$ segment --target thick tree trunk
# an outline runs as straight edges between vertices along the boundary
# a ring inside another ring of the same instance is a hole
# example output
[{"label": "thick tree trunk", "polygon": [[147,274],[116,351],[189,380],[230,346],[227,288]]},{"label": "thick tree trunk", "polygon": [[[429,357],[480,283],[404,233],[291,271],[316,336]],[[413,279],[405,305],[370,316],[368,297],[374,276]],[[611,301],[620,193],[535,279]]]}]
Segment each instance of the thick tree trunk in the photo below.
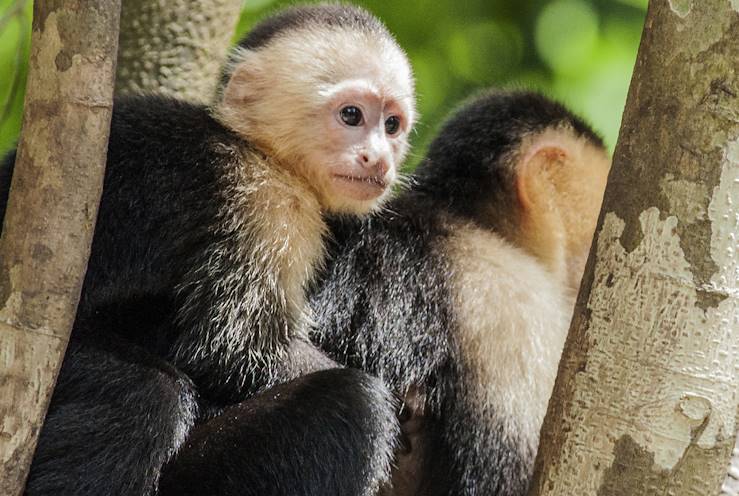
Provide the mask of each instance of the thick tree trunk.
[{"label": "thick tree trunk", "polygon": [[651,0],[649,10],[599,224],[543,430],[532,495],[590,496],[718,495],[734,442],[737,415],[739,302],[737,284],[739,273],[739,83],[739,3],[735,0]]},{"label": "thick tree trunk", "polygon": [[121,31],[116,90],[118,94],[143,91],[163,93],[185,99],[207,103],[212,99],[239,15],[243,2],[239,0],[124,0],[121,21]]},{"label": "thick tree trunk", "polygon": [[120,0],[57,0],[45,2],[35,2],[28,88],[24,105],[23,126],[0,247],[0,494],[10,496],[21,493],[39,432],[72,326],[88,258],[102,183],[111,113],[120,10]]}]

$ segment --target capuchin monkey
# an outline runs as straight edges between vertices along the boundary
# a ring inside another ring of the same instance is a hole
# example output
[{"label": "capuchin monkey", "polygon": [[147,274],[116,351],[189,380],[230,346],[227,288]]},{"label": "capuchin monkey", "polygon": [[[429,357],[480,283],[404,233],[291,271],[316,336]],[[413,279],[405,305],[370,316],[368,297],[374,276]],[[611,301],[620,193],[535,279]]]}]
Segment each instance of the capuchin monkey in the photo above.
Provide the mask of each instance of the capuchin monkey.
[{"label": "capuchin monkey", "polygon": [[602,142],[584,122],[560,105],[536,94],[521,92],[488,92],[464,105],[446,121],[410,182],[412,186],[375,215],[360,221],[337,217],[331,229],[335,240],[328,265],[311,298],[316,322],[314,340],[339,362],[380,376],[405,403],[401,414],[403,442],[395,462],[393,484],[381,494],[408,495],[524,495],[531,475],[538,438],[601,204],[610,162]]},{"label": "capuchin monkey", "polygon": [[[397,429],[392,395],[378,380],[358,371],[341,369],[308,341],[305,289],[324,257],[325,213],[353,216],[373,211],[385,200],[408,148],[407,138],[415,118],[414,85],[407,58],[383,24],[365,10],[340,4],[290,8],[256,26],[232,53],[217,100],[211,108],[157,96],[121,98],[114,105],[103,193],[87,273],[72,336],[31,469],[26,495],[140,495],[156,493],[162,466],[171,459],[195,425],[242,401],[238,413],[245,438],[238,459],[220,466],[217,480],[198,494],[243,495],[371,495],[388,476]],[[11,154],[3,167],[0,204],[5,206],[14,159]],[[238,471],[238,482],[228,470]]]}]

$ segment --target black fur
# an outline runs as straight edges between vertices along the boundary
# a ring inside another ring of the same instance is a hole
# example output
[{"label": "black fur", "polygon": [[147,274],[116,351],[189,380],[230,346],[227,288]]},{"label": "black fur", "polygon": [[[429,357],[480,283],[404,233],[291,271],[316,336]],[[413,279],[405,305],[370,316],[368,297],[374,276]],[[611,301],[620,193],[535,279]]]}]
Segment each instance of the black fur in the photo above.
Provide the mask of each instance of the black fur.
[{"label": "black fur", "polygon": [[511,159],[525,135],[565,124],[600,147],[601,142],[583,122],[560,105],[533,93],[489,93],[468,102],[445,123],[411,182],[412,186],[379,214],[363,221],[334,220],[332,230],[334,235],[333,256],[311,299],[317,321],[314,339],[337,361],[369,372],[384,379],[399,396],[413,385],[423,385],[428,395],[427,406],[431,412],[428,429],[432,444],[422,472],[428,479],[418,494],[508,496],[525,494],[535,454],[519,447],[516,432],[507,432],[500,414],[494,411],[482,411],[470,401],[475,390],[483,387],[470,369],[457,339],[460,330],[452,303],[449,282],[457,269],[447,255],[448,227],[470,222],[495,231],[511,209],[513,174]]},{"label": "black fur", "polygon": [[239,46],[246,49],[255,50],[263,47],[280,34],[308,27],[319,27],[338,28],[356,31],[382,32],[386,36],[390,36],[385,27],[376,17],[360,7],[350,5],[334,4],[322,4],[320,5],[310,5],[288,8],[267,19],[252,30],[239,42]]},{"label": "black fur", "polygon": [[0,234],[2,234],[2,221],[5,217],[5,213],[7,206],[7,202],[11,185],[11,182],[16,155],[16,151],[12,149],[0,162]]},{"label": "black fur", "polygon": [[151,493],[159,476],[160,468],[173,454],[195,422],[198,412],[196,391],[189,378],[158,357],[109,333],[102,327],[91,331],[100,331],[99,337],[75,338],[69,346],[40,438],[26,488],[26,495],[145,495]]},{"label": "black fur", "polygon": [[[166,98],[150,96],[119,99],[114,106],[103,194],[87,273],[70,344],[37,449],[27,488],[27,495],[141,495],[153,492],[163,464],[170,458],[195,423],[277,382],[291,380],[297,375],[335,365],[309,343],[300,341],[279,299],[258,302],[259,316],[243,313],[239,320],[244,332],[224,327],[217,312],[231,313],[232,308],[222,308],[224,301],[247,301],[261,282],[247,272],[252,261],[239,256],[236,236],[221,219],[232,188],[230,169],[249,166],[241,158],[248,145],[213,119],[205,108]],[[281,494],[365,494],[357,490],[381,476],[395,430],[391,405],[380,384],[348,370],[337,370],[326,376],[342,384],[336,391],[325,381],[308,381],[287,387],[301,398],[314,393],[321,397],[320,406],[322,436],[333,436],[331,445],[345,443],[350,449],[325,455],[314,450],[325,446],[314,445],[284,429],[284,416],[268,414],[273,407],[283,411],[278,397],[259,417],[262,451],[249,475],[239,474],[240,483],[224,490],[223,495],[240,494],[263,483],[260,465],[288,446],[293,449],[282,461]],[[0,203],[5,207],[14,158],[6,158],[0,178]],[[350,483],[321,479],[339,468]],[[341,454],[335,467],[325,465],[326,457]],[[249,467],[252,459],[245,456],[237,468]],[[301,470],[314,476],[303,481]],[[218,473],[229,478],[226,466]],[[264,332],[269,339],[253,337]]]},{"label": "black fur", "polygon": [[[387,426],[393,424],[394,410],[381,405],[390,405],[388,393],[380,382],[357,371],[334,369],[301,377],[287,384],[279,385],[243,403],[226,409],[223,414],[196,428],[169,467],[164,470],[160,486],[160,496],[242,495],[247,496],[370,496],[367,489],[378,486],[377,474],[384,472],[373,453],[379,450],[391,451],[395,432],[386,431]],[[296,456],[302,463],[295,464]]]}]

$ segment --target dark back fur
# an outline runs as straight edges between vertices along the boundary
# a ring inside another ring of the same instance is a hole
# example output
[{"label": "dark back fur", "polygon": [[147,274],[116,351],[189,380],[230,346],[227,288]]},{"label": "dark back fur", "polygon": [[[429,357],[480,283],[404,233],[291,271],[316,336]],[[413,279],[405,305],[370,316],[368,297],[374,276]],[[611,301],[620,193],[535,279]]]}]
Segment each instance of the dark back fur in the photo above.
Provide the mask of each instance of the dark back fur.
[{"label": "dark back fur", "polygon": [[[116,100],[112,120],[103,190],[89,263],[78,312],[79,317],[86,318],[106,308],[106,314],[113,323],[124,317],[126,305],[157,295],[171,297],[171,287],[187,268],[175,262],[208,240],[218,204],[217,193],[213,187],[217,170],[211,166],[213,152],[202,136],[220,136],[227,141],[231,135],[209,116],[206,109],[163,97],[147,97],[128,97]],[[0,213],[4,217],[16,153],[14,149],[6,156],[0,169]],[[144,328],[140,337],[145,341],[152,339]]]},{"label": "dark back fur", "polygon": [[5,217],[9,195],[9,194],[16,155],[16,150],[13,150],[5,155],[0,163],[0,236],[2,233],[3,225],[3,221]]},{"label": "dark back fur", "polygon": [[[156,97],[132,98],[116,100],[112,120],[104,187],[89,264],[78,312],[78,319],[94,315],[104,316],[115,329],[136,329],[134,339],[141,344],[163,349],[165,334],[155,332],[160,322],[170,319],[174,301],[173,287],[190,267],[181,261],[190,259],[213,235],[214,223],[220,203],[216,187],[218,152],[210,147],[217,141],[229,142],[235,139],[207,114],[206,109],[170,99]],[[207,143],[202,136],[211,136],[214,142]]]},{"label": "dark back fur", "polygon": [[[228,189],[224,183],[231,167],[241,166],[242,153],[247,144],[212,118],[205,107],[159,96],[118,98],[114,106],[103,191],[89,262],[72,339],[76,339],[88,329],[104,327],[171,360],[174,342],[182,343],[184,332],[198,325],[194,321],[179,325],[176,316],[192,292],[197,291],[202,321],[211,322],[222,295],[217,287],[223,271],[246,269],[230,265],[230,259],[217,259],[208,248],[224,243],[230,234],[224,230],[221,222]],[[245,371],[244,349],[249,343],[233,343],[222,337],[214,340],[224,348],[218,350],[186,335],[182,347],[188,356],[203,357],[223,351],[217,362],[192,366],[188,372],[204,394],[229,402],[243,398],[247,389],[257,386]],[[280,339],[287,325],[282,307],[277,303],[264,306],[274,312],[243,324]],[[7,183],[12,171],[12,155],[6,159],[2,172],[0,191],[3,208],[7,200]],[[228,256],[237,250],[222,249]]]}]

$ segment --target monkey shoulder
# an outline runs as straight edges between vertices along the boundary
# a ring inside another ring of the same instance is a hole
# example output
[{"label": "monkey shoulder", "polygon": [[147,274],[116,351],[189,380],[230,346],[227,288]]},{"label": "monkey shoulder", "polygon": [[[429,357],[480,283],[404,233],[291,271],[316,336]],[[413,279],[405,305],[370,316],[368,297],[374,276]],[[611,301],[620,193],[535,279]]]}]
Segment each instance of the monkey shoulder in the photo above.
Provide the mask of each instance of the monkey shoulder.
[{"label": "monkey shoulder", "polygon": [[[159,95],[135,95],[116,99],[111,125],[106,176],[106,198],[114,199],[121,188],[125,195],[131,195],[127,188],[135,188],[142,202],[156,205],[163,202],[169,205],[187,204],[187,215],[181,215],[182,220],[197,216],[197,209],[202,207],[210,219],[217,220],[219,216],[209,207],[234,207],[230,199],[239,192],[240,206],[255,211],[264,205],[250,205],[270,193],[277,197],[282,193],[305,189],[297,180],[275,165],[271,159],[243,136],[239,135],[218,121],[207,106]],[[254,193],[258,190],[265,190],[261,196]]]},{"label": "monkey shoulder", "polygon": [[[103,191],[99,208],[94,239],[80,307],[81,315],[114,305],[115,311],[106,312],[122,322],[145,320],[134,316],[142,312],[156,316],[156,305],[169,302],[172,289],[196,261],[197,253],[213,239],[214,225],[222,208],[222,196],[219,182],[223,169],[236,160],[235,153],[239,146],[238,140],[212,117],[206,107],[163,96],[153,95],[138,95],[117,98],[114,103]],[[115,322],[110,322],[113,327],[122,327]]]},{"label": "monkey shoulder", "polygon": [[114,103],[108,152],[108,167],[116,168],[121,166],[138,167],[144,172],[159,168],[174,170],[181,169],[191,173],[207,167],[232,149],[240,146],[240,140],[213,117],[206,106],[160,95],[133,95],[119,98]]}]

